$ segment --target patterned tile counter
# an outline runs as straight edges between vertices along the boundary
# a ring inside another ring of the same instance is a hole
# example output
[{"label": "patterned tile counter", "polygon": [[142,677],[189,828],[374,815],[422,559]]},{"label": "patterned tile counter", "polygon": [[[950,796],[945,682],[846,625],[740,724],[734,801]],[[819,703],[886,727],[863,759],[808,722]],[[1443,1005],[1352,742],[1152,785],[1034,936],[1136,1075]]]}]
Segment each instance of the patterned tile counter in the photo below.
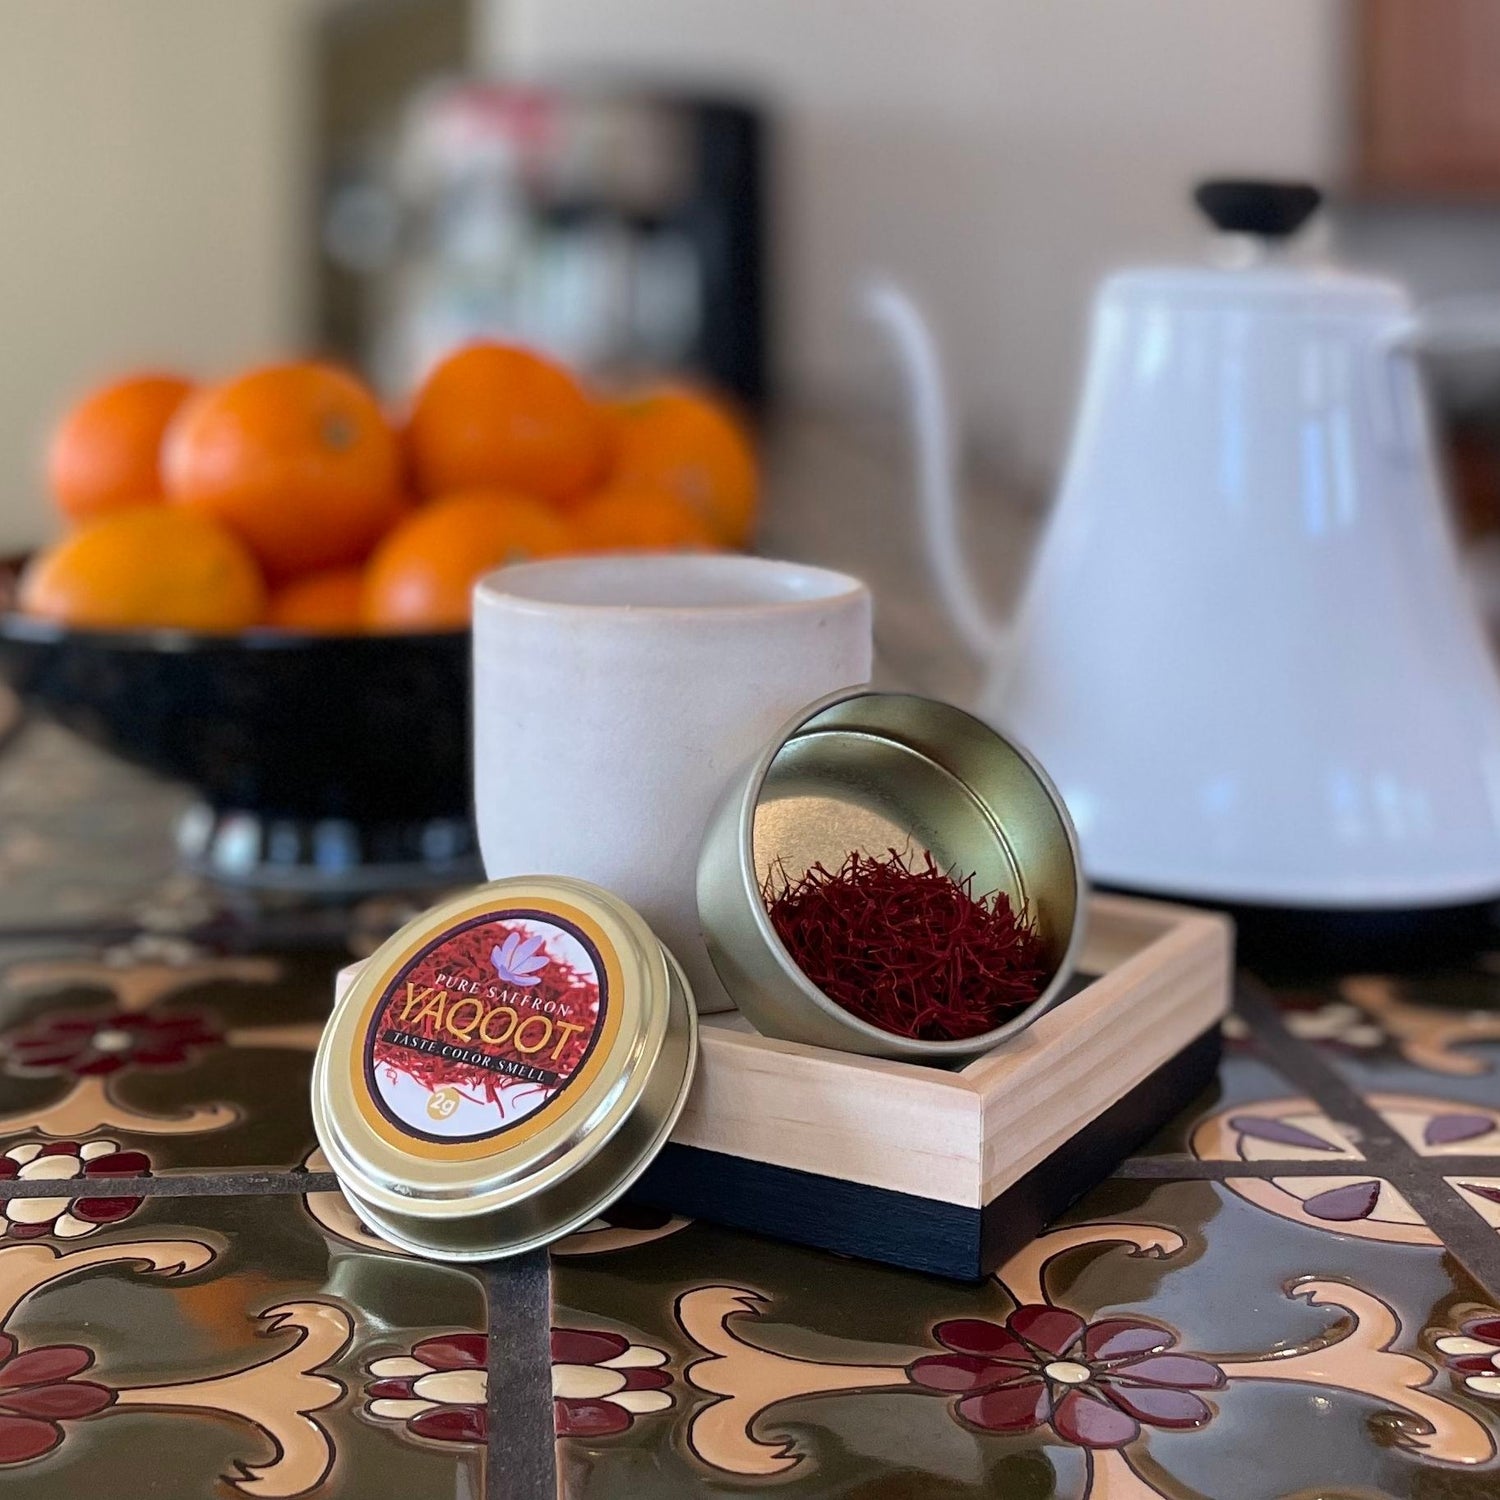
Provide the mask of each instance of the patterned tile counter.
[{"label": "patterned tile counter", "polygon": [[[550,1348],[528,1353],[550,1361],[560,1483],[570,1497],[738,1495],[1136,1500],[1500,1496],[1500,977],[1482,965],[1412,980],[1367,975],[1277,992],[1245,977],[1219,1084],[987,1283],[972,1287],[848,1261],[626,1206],[553,1248]],[[526,1359],[513,1269],[440,1267],[385,1249],[349,1211],[316,1151],[307,1102],[308,1069],[336,967],[367,951],[412,908],[399,896],[335,908],[230,900],[174,872],[165,827],[175,799],[45,730],[28,729],[0,765],[0,1484],[29,1497],[477,1497],[517,1493],[514,1452]]]}]

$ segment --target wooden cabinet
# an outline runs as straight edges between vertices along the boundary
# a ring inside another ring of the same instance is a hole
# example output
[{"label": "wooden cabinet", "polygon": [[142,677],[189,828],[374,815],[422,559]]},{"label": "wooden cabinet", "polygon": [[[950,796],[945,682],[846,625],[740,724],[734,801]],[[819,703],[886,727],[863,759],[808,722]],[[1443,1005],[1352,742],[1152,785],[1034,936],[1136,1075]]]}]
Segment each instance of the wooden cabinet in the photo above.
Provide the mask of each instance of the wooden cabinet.
[{"label": "wooden cabinet", "polygon": [[1461,199],[1500,198],[1500,4],[1495,0],[1357,0],[1352,13],[1357,32],[1357,184],[1363,191],[1376,195]]}]

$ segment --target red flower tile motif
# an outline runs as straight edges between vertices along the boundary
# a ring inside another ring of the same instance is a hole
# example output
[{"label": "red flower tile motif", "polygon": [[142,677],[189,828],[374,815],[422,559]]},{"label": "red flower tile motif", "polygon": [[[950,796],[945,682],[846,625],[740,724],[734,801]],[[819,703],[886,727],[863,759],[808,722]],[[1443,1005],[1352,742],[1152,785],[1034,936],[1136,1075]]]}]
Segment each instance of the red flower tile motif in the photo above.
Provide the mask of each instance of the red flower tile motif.
[{"label": "red flower tile motif", "polygon": [[195,1050],[218,1044],[221,1035],[206,1017],[197,1012],[150,1013],[119,1010],[101,1015],[70,1012],[48,1015],[30,1025],[16,1029],[2,1040],[12,1070],[17,1072],[67,1074],[76,1078],[105,1077],[127,1068],[152,1069],[179,1066],[190,1060]]},{"label": "red flower tile motif", "polygon": [[415,1344],[408,1355],[378,1359],[368,1369],[377,1379],[366,1388],[368,1414],[401,1421],[416,1435],[438,1441],[484,1443],[486,1436],[487,1371],[487,1335],[475,1333],[457,1333],[428,1338]]},{"label": "red flower tile motif", "polygon": [[1457,1331],[1437,1338],[1435,1348],[1443,1355],[1448,1368],[1460,1377],[1463,1387],[1473,1394],[1486,1397],[1500,1397],[1500,1314],[1491,1314],[1464,1322]]},{"label": "red flower tile motif", "polygon": [[[784,1403],[880,1392],[949,1397],[949,1416],[975,1434],[1035,1434],[1033,1441],[1075,1444],[1087,1458],[1081,1488],[1093,1500],[1140,1500],[1181,1491],[1181,1484],[1158,1466],[1170,1457],[1169,1444],[1144,1465],[1146,1429],[1193,1431],[1216,1416],[1202,1392],[1286,1384],[1376,1402],[1402,1419],[1389,1430],[1390,1445],[1428,1465],[1484,1466],[1497,1457],[1494,1425],[1434,1389],[1433,1363],[1408,1349],[1400,1314],[1380,1297],[1342,1280],[1304,1277],[1285,1288],[1288,1298],[1310,1307],[1343,1314],[1300,1344],[1278,1339],[1270,1349],[1208,1358],[1178,1351],[1175,1330],[1136,1316],[1101,1316],[1092,1321],[1050,1301],[1048,1274],[1060,1256],[1094,1245],[1127,1246],[1133,1255],[1171,1257],[1187,1249],[1187,1237],[1161,1224],[1112,1222],[1062,1225],[1035,1238],[997,1272],[994,1283],[1015,1310],[1006,1320],[969,1317],[938,1322],[933,1332],[945,1351],[902,1363],[887,1362],[886,1346],[822,1337],[814,1358],[781,1350],[766,1296],[731,1284],[694,1287],[677,1298],[675,1316],[682,1333],[704,1354],[687,1362],[684,1381],[709,1399],[692,1413],[683,1440],[695,1458],[715,1471],[747,1479],[786,1475],[808,1460],[808,1451],[773,1413]],[[1466,1333],[1490,1359],[1489,1336],[1500,1342],[1500,1313],[1477,1308]],[[752,1335],[757,1322],[771,1333],[767,1342]]]},{"label": "red flower tile motif", "polygon": [[92,1352],[78,1345],[39,1346],[18,1353],[16,1339],[0,1332],[0,1466],[18,1464],[50,1452],[64,1440],[63,1422],[96,1414],[115,1402],[115,1392],[99,1383],[76,1378],[94,1362]]},{"label": "red flower tile motif", "polygon": [[[83,1179],[107,1188],[112,1178],[150,1176],[150,1159],[144,1152],[119,1149],[113,1140],[97,1139],[86,1141],[25,1141],[0,1154],[0,1180],[57,1180],[60,1186]],[[27,1239],[50,1235],[65,1239],[81,1237],[128,1218],[143,1202],[139,1196],[100,1195],[74,1199],[64,1196],[6,1198],[0,1205],[0,1235],[12,1239]]]},{"label": "red flower tile motif", "polygon": [[551,1338],[555,1422],[558,1435],[597,1437],[627,1431],[636,1416],[665,1410],[672,1406],[671,1377],[664,1369],[667,1353],[652,1346],[632,1344],[622,1336],[611,1332],[553,1328]]},{"label": "red flower tile motif", "polygon": [[[414,1345],[408,1355],[377,1359],[368,1368],[375,1381],[366,1387],[367,1413],[373,1417],[399,1421],[418,1437],[445,1442],[484,1443],[487,1431],[487,1335],[461,1332],[429,1338]],[[555,1428],[560,1436],[607,1436],[628,1430],[637,1415],[664,1410],[672,1405],[666,1352],[651,1346],[634,1344],[616,1333],[559,1328],[551,1330]]]},{"label": "red flower tile motif", "polygon": [[911,1381],[931,1391],[959,1395],[953,1414],[970,1426],[994,1433],[1024,1433],[1047,1425],[1065,1442],[1090,1449],[1119,1448],[1139,1438],[1143,1425],[1171,1429],[1198,1429],[1210,1420],[1214,1411],[1195,1391],[1222,1388],[1226,1377],[1217,1365],[1196,1355],[1172,1352],[1176,1335],[1158,1325],[1134,1318],[1109,1318],[1090,1324],[1070,1310],[1041,1303],[1019,1306],[1002,1325],[982,1319],[957,1319],[938,1324],[933,1334],[948,1353],[921,1358],[907,1368]]}]

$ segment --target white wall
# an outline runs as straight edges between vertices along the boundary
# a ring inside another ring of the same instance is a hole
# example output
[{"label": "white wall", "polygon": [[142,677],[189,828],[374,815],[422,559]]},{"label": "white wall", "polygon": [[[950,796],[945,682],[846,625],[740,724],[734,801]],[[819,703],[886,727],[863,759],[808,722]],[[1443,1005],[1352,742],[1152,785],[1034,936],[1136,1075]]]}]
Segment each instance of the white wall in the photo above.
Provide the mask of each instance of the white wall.
[{"label": "white wall", "polygon": [[40,448],[53,413],[78,385],[135,365],[160,363],[208,373],[288,348],[300,330],[304,188],[298,157],[304,139],[298,27],[305,0],[4,0],[0,27],[0,391],[0,550],[28,545],[52,529],[36,473]]},{"label": "white wall", "polygon": [[1054,468],[1071,409],[1087,294],[1102,269],[1120,261],[1195,253],[1199,232],[1185,195],[1195,177],[1224,170],[1327,176],[1337,161],[1342,131],[1340,0],[491,0],[485,53],[490,66],[526,71],[599,66],[665,78],[750,84],[777,105],[781,126],[780,336],[788,375],[815,395],[862,393],[878,376],[871,343],[847,316],[847,293],[861,267],[880,264],[897,272],[927,303],[943,333],[972,438],[1010,473],[1043,480]]}]

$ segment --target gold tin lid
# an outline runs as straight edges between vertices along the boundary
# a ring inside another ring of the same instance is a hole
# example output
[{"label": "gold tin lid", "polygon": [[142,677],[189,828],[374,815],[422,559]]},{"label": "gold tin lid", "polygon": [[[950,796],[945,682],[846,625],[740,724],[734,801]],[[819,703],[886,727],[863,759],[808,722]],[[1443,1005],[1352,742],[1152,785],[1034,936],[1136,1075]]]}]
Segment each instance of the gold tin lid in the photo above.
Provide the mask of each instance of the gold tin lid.
[{"label": "gold tin lid", "polygon": [[[1034,1021],[1067,989],[1081,947],[1087,894],[1073,823],[1059,793],[1034,757],[978,719],[952,705],[910,694],[855,689],[836,693],[804,708],[733,783],[715,812],[701,851],[697,884],[699,914],[710,956],[731,998],[758,1030],[769,1036],[877,1056],[957,1061],[991,1049]],[[1049,979],[1036,1001],[998,1028],[963,1040],[924,1041],[883,1031],[829,1000],[802,972],[774,930],[761,893],[769,873],[780,868],[796,879],[817,863],[834,870],[854,851],[880,856],[892,848],[918,856],[930,852],[939,868],[974,876],[975,892],[1001,891],[1031,914],[1043,943]]]},{"label": "gold tin lid", "polygon": [[403,927],[368,959],[333,1011],[315,1059],[312,1090],[315,1133],[344,1190],[369,1225],[397,1245],[444,1260],[476,1260],[522,1253],[575,1230],[623,1193],[664,1145],[686,1096],[696,1057],[696,1013],[681,969],[638,914],[614,895],[586,882],[558,877],[518,877],[480,886],[440,904]]}]

